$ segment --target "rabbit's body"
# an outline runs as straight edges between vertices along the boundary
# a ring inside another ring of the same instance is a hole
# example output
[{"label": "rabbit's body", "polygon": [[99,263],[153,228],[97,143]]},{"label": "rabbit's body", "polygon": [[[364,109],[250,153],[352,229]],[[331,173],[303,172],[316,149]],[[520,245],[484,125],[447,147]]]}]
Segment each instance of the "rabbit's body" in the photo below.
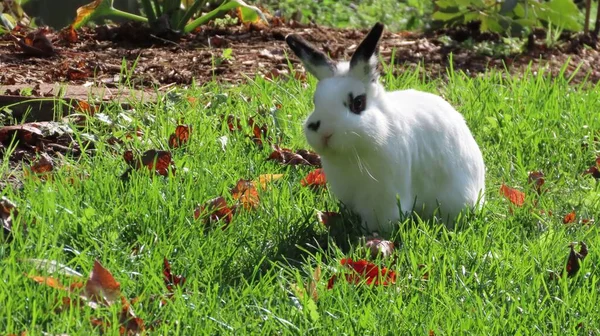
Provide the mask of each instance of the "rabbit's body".
[{"label": "rabbit's body", "polygon": [[485,169],[481,153],[462,116],[441,97],[425,92],[410,90],[387,92],[381,91],[384,95],[376,107],[385,118],[385,131],[380,132],[381,144],[364,150],[337,154],[322,152],[322,164],[333,194],[348,207],[358,213],[365,222],[370,231],[385,231],[387,222],[399,219],[401,213],[405,214],[414,211],[424,218],[431,218],[437,210],[438,215],[449,224],[467,206],[474,206],[483,200]]},{"label": "rabbit's body", "polygon": [[483,201],[485,167],[481,152],[461,114],[442,98],[433,94],[414,90],[387,92],[377,79],[375,49],[384,27],[377,24],[357,49],[350,62],[333,63],[297,36],[288,36],[287,41],[291,48],[302,60],[306,68],[320,80],[314,95],[315,109],[305,122],[305,132],[308,143],[321,155],[322,165],[333,194],[348,207],[359,214],[370,231],[391,232],[390,222],[400,218],[400,214],[414,211],[425,219],[436,215],[451,226],[458,214],[466,208],[475,206]]}]

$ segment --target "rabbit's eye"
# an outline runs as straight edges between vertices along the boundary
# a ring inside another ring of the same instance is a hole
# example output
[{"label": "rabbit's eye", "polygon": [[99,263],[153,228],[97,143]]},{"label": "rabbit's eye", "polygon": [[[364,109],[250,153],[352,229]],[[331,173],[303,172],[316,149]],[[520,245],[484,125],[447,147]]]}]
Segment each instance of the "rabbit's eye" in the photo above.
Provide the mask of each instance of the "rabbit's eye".
[{"label": "rabbit's eye", "polygon": [[355,97],[350,92],[349,97],[349,108],[352,113],[359,114],[365,110],[366,106],[366,94],[362,94]]}]

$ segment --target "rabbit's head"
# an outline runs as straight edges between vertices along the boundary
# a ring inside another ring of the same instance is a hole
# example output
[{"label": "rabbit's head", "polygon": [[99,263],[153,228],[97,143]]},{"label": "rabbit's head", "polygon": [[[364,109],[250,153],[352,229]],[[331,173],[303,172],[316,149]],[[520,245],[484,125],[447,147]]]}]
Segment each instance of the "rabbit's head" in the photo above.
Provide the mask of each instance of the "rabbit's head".
[{"label": "rabbit's head", "polygon": [[370,31],[353,54],[350,61],[335,63],[322,52],[317,50],[298,35],[293,34],[286,36],[286,42],[294,53],[299,57],[307,71],[316,77],[319,81],[314,96],[314,110],[306,120],[304,126],[304,131],[309,144],[321,155],[334,156],[343,156],[350,155],[374,149],[383,143],[387,134],[387,120],[382,114],[382,97],[386,93],[378,81],[377,62],[377,51],[378,43],[383,31],[383,24],[377,23]]}]

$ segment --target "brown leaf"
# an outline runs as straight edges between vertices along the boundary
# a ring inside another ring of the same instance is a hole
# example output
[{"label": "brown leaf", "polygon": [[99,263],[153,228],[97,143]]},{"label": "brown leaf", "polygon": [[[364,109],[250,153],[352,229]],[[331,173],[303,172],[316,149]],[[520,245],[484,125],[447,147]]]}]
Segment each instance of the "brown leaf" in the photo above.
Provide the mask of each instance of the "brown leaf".
[{"label": "brown leaf", "polygon": [[234,199],[239,202],[248,210],[258,207],[259,202],[259,198],[257,190],[251,180],[239,179],[235,187],[231,189],[231,193]]},{"label": "brown leaf", "polygon": [[0,219],[2,223],[4,235],[6,237],[11,237],[12,233],[13,223],[13,218],[18,216],[18,211],[14,203],[4,196],[2,196],[0,200]]},{"label": "brown leaf", "polygon": [[379,255],[383,258],[387,258],[391,256],[394,250],[394,244],[392,241],[375,238],[366,241],[366,247],[370,250],[371,258],[376,259]]},{"label": "brown leaf", "polygon": [[519,207],[523,206],[525,199],[525,194],[522,192],[518,190],[509,187],[504,184],[502,184],[500,188],[500,190],[501,194],[507,198],[511,203]]},{"label": "brown leaf", "polygon": [[224,223],[222,229],[226,229],[233,217],[233,211],[227,204],[226,200],[221,196],[220,196],[206,202],[205,205],[196,207],[194,211],[194,218],[197,219],[204,217],[205,224],[210,224],[222,220]]},{"label": "brown leaf", "polygon": [[95,260],[93,269],[88,280],[85,285],[85,289],[84,296],[89,299],[95,302],[105,303],[112,306],[120,297],[120,284],[114,279],[113,275],[96,260]]},{"label": "brown leaf", "polygon": [[570,252],[566,266],[566,270],[568,277],[572,277],[579,271],[580,267],[580,261],[584,259],[588,255],[588,250],[587,246],[584,242],[580,242],[581,247],[579,252],[576,252],[574,248],[575,244],[569,244]]},{"label": "brown leaf", "polygon": [[277,162],[281,163],[285,165],[310,165],[320,167],[321,163],[320,156],[313,152],[306,150],[302,149],[298,150],[294,153],[290,149],[284,148],[274,145],[273,147],[273,151],[266,160],[273,160]]},{"label": "brown leaf", "polygon": [[145,330],[144,321],[140,318],[136,316],[129,302],[121,295],[121,301],[122,307],[121,312],[119,318],[119,322],[120,326],[119,329],[120,335],[137,335]]},{"label": "brown leaf", "polygon": [[301,185],[304,186],[308,186],[313,188],[324,187],[326,186],[326,177],[322,169],[323,168],[317,168],[309,173],[305,178],[301,180]]},{"label": "brown leaf", "polygon": [[529,173],[528,178],[528,182],[529,184],[534,186],[535,191],[539,194],[543,193],[541,188],[545,182],[544,176],[543,172],[539,171],[534,171]]},{"label": "brown leaf", "polygon": [[588,174],[592,175],[595,179],[600,179],[600,157],[597,157],[595,160],[595,164],[593,165],[584,172],[583,175],[588,175]]},{"label": "brown leaf", "polygon": [[255,119],[251,118],[248,121],[248,125],[252,128],[252,132],[253,132],[251,137],[254,142],[259,146],[263,146],[263,140],[268,140],[266,135],[268,130],[267,129],[266,125],[259,126],[254,120]]},{"label": "brown leaf", "polygon": [[[8,126],[2,126],[0,129],[0,142],[7,142],[11,141],[15,132],[18,139],[26,143],[34,146],[39,138],[44,137],[42,132],[36,123],[27,123],[27,124]],[[8,145],[10,143],[5,143]]]},{"label": "brown leaf", "polygon": [[574,223],[576,220],[576,213],[577,212],[573,211],[569,213],[563,218],[563,223],[566,224]]},{"label": "brown leaf", "polygon": [[169,262],[165,256],[163,264],[163,277],[165,284],[165,285],[169,291],[169,292],[173,292],[174,287],[179,286],[183,286],[186,280],[186,278],[181,275],[173,275],[171,272],[171,267]]},{"label": "brown leaf", "polygon": [[337,212],[325,211],[318,211],[317,213],[317,217],[318,221],[328,228],[332,226],[332,222],[341,218],[341,213]]},{"label": "brown leaf", "polygon": [[317,285],[321,278],[321,269],[320,265],[317,265],[312,274],[310,278],[305,285],[297,284],[293,284],[292,288],[298,298],[303,298],[306,296],[316,302],[318,301]]},{"label": "brown leaf", "polygon": [[[123,157],[127,164],[136,169],[146,168],[150,171],[162,176],[168,176],[170,170],[174,175],[175,171],[174,163],[172,160],[171,153],[168,151],[156,150],[152,149],[143,153],[140,159],[136,160],[134,158],[133,152],[129,150],[124,153]],[[124,175],[125,176],[129,174],[129,169]]]},{"label": "brown leaf", "polygon": [[174,133],[170,135],[169,140],[169,147],[172,148],[178,148],[188,143],[189,139],[190,131],[190,126],[186,125],[178,125],[176,128]]},{"label": "brown leaf", "polygon": [[48,57],[56,55],[57,51],[54,47],[50,40],[46,37],[47,30],[42,28],[37,30],[26,35],[24,38],[20,39],[12,35],[11,35],[16,42],[21,48],[24,53],[29,56],[38,57]]},{"label": "brown leaf", "polygon": [[52,171],[54,167],[53,159],[46,153],[42,153],[39,158],[35,161],[32,163],[31,168],[32,172],[39,174],[43,174],[48,173]]},{"label": "brown leaf", "polygon": [[73,27],[73,25],[68,25],[70,26],[66,27],[60,31],[59,36],[60,39],[69,43],[76,43],[78,40],[78,35],[76,31]]}]

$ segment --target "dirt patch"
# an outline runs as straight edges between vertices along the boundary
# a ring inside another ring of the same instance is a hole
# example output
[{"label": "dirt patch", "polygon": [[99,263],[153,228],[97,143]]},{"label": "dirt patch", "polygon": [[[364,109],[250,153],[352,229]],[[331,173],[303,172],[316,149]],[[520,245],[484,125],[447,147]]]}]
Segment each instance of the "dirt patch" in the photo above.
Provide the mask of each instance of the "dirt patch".
[{"label": "dirt patch", "polygon": [[[298,33],[337,59],[347,59],[366,32],[354,29],[337,29],[319,26],[280,22],[269,26],[243,25],[223,28],[207,27],[187,36],[174,40],[165,39],[154,35],[141,25],[127,24],[113,27],[103,26],[79,31],[77,42],[70,43],[56,32],[46,34],[58,53],[49,57],[33,57],[25,55],[9,34],[0,37],[0,66],[2,70],[0,85],[31,85],[57,82],[113,89],[123,86],[141,89],[163,87],[175,84],[205,83],[213,80],[236,83],[259,74],[274,77],[288,73],[289,67],[286,57],[287,48],[283,39],[290,33]],[[381,54],[388,63],[394,53],[395,71],[404,71],[421,63],[429,76],[436,77],[445,75],[451,53],[455,68],[475,76],[491,68],[507,68],[514,73],[519,73],[531,63],[534,71],[545,68],[557,76],[564,64],[568,62],[564,75],[570,77],[577,67],[582,66],[574,77],[575,83],[585,78],[595,83],[600,79],[600,69],[593,64],[600,64],[600,54],[597,48],[583,46],[579,39],[572,39],[558,48],[544,48],[541,43],[530,43],[528,52],[498,58],[484,55],[472,49],[458,48],[456,43],[448,43],[448,36],[458,41],[465,38],[495,40],[498,36],[479,34],[467,28],[435,33],[403,32],[386,32],[383,37]],[[292,58],[293,67],[301,69],[296,59]]]}]

